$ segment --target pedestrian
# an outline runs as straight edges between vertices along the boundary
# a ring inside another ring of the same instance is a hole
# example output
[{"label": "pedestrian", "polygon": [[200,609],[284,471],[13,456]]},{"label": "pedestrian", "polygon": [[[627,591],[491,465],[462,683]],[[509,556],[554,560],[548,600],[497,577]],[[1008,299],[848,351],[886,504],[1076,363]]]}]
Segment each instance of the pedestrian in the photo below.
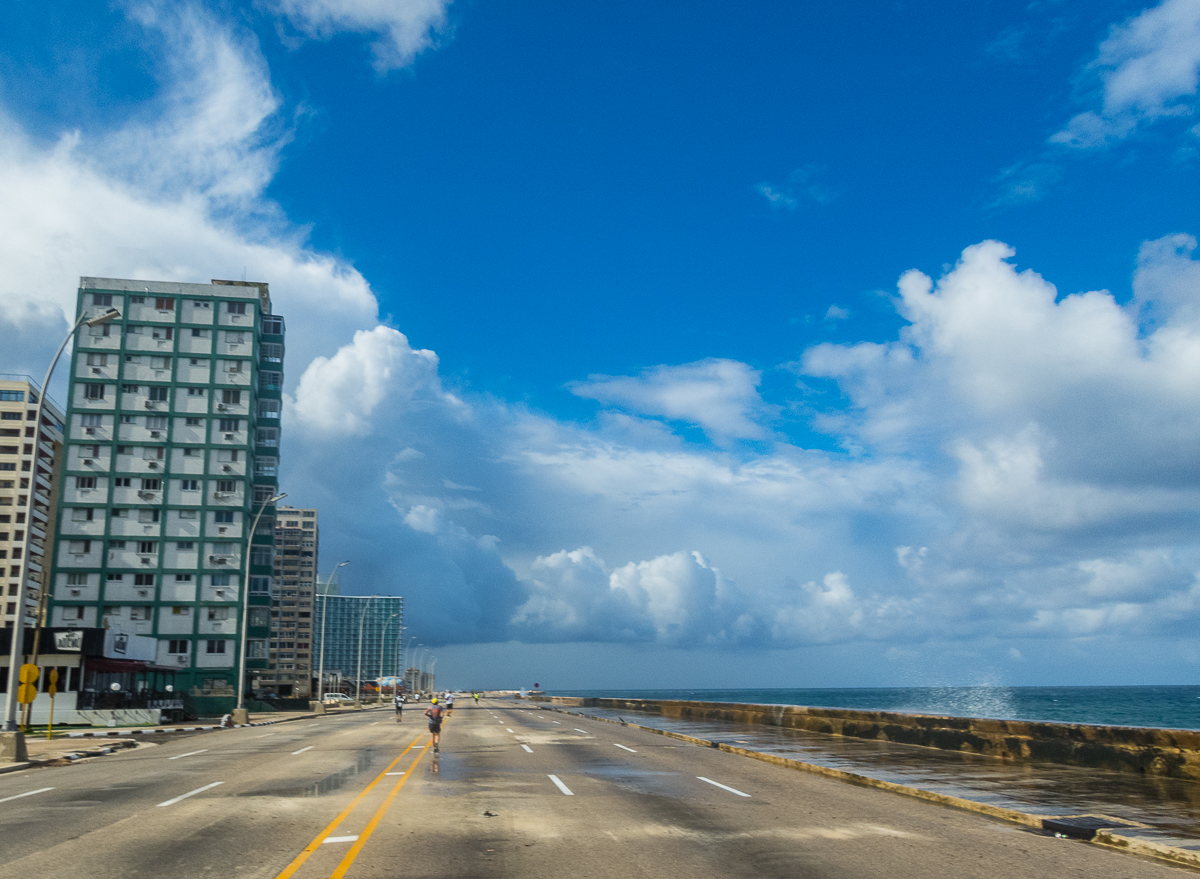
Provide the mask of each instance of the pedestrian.
[{"label": "pedestrian", "polygon": [[431,698],[431,707],[424,712],[425,716],[429,717],[429,730],[432,735],[432,739],[433,749],[435,753],[439,753],[440,735],[442,724],[445,714],[443,707],[438,702],[438,698],[435,696]]},{"label": "pedestrian", "polygon": [[221,719],[220,724],[221,728],[234,728],[233,718],[231,713],[226,713]]},{"label": "pedestrian", "polygon": [[453,692],[448,692],[446,698],[446,716],[448,717],[452,715],[454,704],[454,696]]},{"label": "pedestrian", "polygon": [[479,693],[473,693],[473,696],[476,704],[480,703],[479,702],[480,697]]},{"label": "pedestrian", "polygon": [[402,722],[402,711],[405,699],[404,695],[400,693],[396,693],[393,700],[394,704],[396,721],[398,723]]}]

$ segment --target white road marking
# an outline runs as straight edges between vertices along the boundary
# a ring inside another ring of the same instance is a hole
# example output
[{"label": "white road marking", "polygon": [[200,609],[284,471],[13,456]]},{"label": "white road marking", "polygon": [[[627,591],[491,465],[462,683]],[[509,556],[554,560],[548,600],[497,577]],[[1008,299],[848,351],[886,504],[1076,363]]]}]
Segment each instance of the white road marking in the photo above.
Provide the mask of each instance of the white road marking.
[{"label": "white road marking", "polygon": [[55,788],[51,787],[46,787],[40,789],[34,790],[0,799],[0,803],[52,790]]},{"label": "white road marking", "polygon": [[619,743],[614,743],[616,747],[620,748],[627,751],[631,753],[638,753],[635,749],[630,748]]},{"label": "white road marking", "polygon": [[572,728],[576,731],[586,734],[589,732],[578,728]]},{"label": "white road marking", "polygon": [[556,776],[550,773],[549,777],[552,781],[560,790],[565,795],[574,795],[573,792]]},{"label": "white road marking", "polygon": [[522,743],[521,747],[528,753],[533,753],[532,749],[527,745]]},{"label": "white road marking", "polygon": [[700,780],[737,795],[743,797],[749,798],[751,795],[717,782],[705,777],[696,777]]},{"label": "white road marking", "polygon": [[189,752],[184,754],[178,755],[168,758],[170,760],[179,759],[190,756],[207,752],[209,749],[202,749],[197,751]]},{"label": "white road marking", "polygon": [[398,772],[388,772],[384,774],[390,776],[402,776],[406,773],[403,771]]},{"label": "white road marking", "polygon": [[268,733],[258,736],[257,737],[257,738],[261,738],[271,736],[277,734],[273,732],[269,733]]},{"label": "white road marking", "polygon": [[224,783],[222,782],[215,782],[158,804],[158,808],[172,805],[180,801],[213,788]]},{"label": "white road marking", "polygon": [[556,724],[557,724],[561,723],[559,721],[555,720],[556,721],[551,721]]},{"label": "white road marking", "polygon": [[292,753],[292,755],[298,755],[314,748],[316,746],[308,746]]},{"label": "white road marking", "polygon": [[513,733],[514,731],[510,728],[506,728],[506,729],[509,733]]},{"label": "white road marking", "polygon": [[327,837],[322,844],[352,842],[359,840],[359,835],[348,835],[350,836]]}]

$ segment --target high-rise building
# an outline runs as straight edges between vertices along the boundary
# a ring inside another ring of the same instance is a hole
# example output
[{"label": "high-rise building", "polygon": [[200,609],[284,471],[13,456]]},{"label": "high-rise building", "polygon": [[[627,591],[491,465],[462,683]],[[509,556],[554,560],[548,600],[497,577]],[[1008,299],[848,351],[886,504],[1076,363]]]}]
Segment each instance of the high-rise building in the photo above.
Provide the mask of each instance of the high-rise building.
[{"label": "high-rise building", "polygon": [[313,597],[316,589],[319,560],[319,517],[316,509],[301,509],[283,505],[277,507],[274,596],[271,617],[270,670],[261,675],[261,687],[284,697],[306,698],[311,695],[312,676],[315,668],[312,658]]},{"label": "high-rise building", "polygon": [[402,675],[400,646],[404,627],[404,599],[399,596],[353,596],[321,593],[317,598],[314,616],[313,659],[318,670],[323,667],[325,675],[337,677],[353,686],[361,663],[362,681],[372,681],[380,677]]},{"label": "high-rise building", "polygon": [[[57,523],[49,624],[101,628],[157,639],[154,665],[176,669],[175,689],[200,693],[229,693],[235,687],[244,602],[248,604],[247,670],[267,669],[275,523],[271,499],[277,496],[284,320],[272,312],[268,284],[218,280],[205,284],[84,277],[78,290],[77,315],[117,308],[121,318],[75,334],[66,422],[67,435]],[[262,516],[253,536],[247,533],[259,512]]]},{"label": "high-rise building", "polygon": [[[3,589],[2,619],[4,628],[13,626],[23,597],[25,608],[25,626],[34,626],[47,565],[46,556],[53,544],[53,528],[61,453],[63,414],[48,398],[44,402],[41,428],[35,432],[36,407],[41,389],[30,376],[0,375],[0,576]],[[25,564],[26,580],[23,590],[20,582],[23,560]]]}]

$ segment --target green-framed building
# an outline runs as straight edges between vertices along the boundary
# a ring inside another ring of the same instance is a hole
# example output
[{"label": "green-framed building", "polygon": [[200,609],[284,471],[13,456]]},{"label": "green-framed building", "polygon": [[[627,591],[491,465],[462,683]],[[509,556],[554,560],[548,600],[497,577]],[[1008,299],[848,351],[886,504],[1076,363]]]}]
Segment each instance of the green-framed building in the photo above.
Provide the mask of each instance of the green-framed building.
[{"label": "green-framed building", "polygon": [[[218,280],[203,284],[84,277],[78,290],[77,315],[118,309],[121,318],[77,333],[73,347],[49,609],[49,625],[105,628],[157,639],[155,665],[176,670],[176,688],[198,694],[227,694],[236,685],[243,602],[248,600],[247,672],[267,668],[275,526],[274,508],[263,504],[277,495],[285,328],[283,318],[272,313],[268,284]],[[247,533],[260,507],[264,509],[252,541]],[[243,584],[247,551],[250,555],[250,583]]]}]

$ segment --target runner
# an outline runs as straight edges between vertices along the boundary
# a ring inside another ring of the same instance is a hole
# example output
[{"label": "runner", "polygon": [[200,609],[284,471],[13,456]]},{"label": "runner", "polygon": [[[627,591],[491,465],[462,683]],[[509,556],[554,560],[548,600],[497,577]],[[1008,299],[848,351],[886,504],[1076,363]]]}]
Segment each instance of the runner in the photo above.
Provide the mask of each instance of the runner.
[{"label": "runner", "polygon": [[454,696],[453,692],[448,691],[446,698],[446,713],[447,717],[451,716],[454,708]]},{"label": "runner", "polygon": [[480,697],[479,693],[473,693],[473,696],[476,704],[480,703],[479,702]]},{"label": "runner", "polygon": [[435,696],[431,698],[431,707],[424,712],[425,716],[429,717],[429,730],[432,735],[432,739],[433,749],[436,754],[439,751],[440,735],[442,723],[445,713],[443,709],[438,703],[438,698]]},{"label": "runner", "polygon": [[405,699],[404,694],[397,692],[393,698],[396,722],[398,723],[402,722],[402,712]]}]

